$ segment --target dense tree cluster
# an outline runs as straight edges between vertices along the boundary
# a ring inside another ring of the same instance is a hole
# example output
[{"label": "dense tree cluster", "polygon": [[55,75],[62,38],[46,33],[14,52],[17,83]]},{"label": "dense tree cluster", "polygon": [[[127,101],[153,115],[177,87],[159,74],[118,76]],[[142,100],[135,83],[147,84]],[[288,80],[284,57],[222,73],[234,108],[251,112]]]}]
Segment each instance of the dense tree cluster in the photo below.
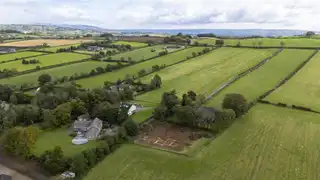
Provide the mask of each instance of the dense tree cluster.
[{"label": "dense tree cluster", "polygon": [[119,45],[115,44],[112,44],[111,41],[107,40],[103,41],[90,42],[82,43],[80,46],[80,48],[82,48],[86,49],[90,46],[97,46],[101,47],[108,48],[116,49],[121,52],[127,51],[132,49],[132,46],[128,44],[123,44]]},{"label": "dense tree cluster", "polygon": [[62,52],[72,52],[72,51],[80,49],[80,46],[71,46],[67,48],[60,48],[56,50],[57,53]]},{"label": "dense tree cluster", "polygon": [[211,33],[202,33],[204,34],[199,34],[196,36],[201,37],[217,37],[215,34]]},{"label": "dense tree cluster", "polygon": [[21,63],[22,61],[22,64],[38,64],[41,62],[39,60],[35,59],[28,60],[22,59]]},{"label": "dense tree cluster", "polygon": [[185,44],[191,44],[191,38],[193,38],[189,35],[184,35],[181,33],[176,34],[178,35],[174,35],[169,37],[165,37],[164,39],[164,43],[170,43]]},{"label": "dense tree cluster", "polygon": [[14,68],[12,69],[4,69],[0,70],[0,78],[7,77],[11,76],[17,73],[18,71]]}]

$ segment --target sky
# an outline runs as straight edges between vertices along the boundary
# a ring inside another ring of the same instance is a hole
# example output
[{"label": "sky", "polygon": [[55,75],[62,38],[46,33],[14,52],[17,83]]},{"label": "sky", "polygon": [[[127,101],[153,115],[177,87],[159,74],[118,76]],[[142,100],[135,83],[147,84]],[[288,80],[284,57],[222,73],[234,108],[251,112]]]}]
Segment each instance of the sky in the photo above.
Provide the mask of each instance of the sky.
[{"label": "sky", "polygon": [[311,30],[320,31],[320,23],[317,22],[320,18],[320,5],[319,0],[0,0],[0,24],[21,24],[42,23],[65,24],[81,24],[92,25],[110,29],[148,29],[152,28],[157,29],[223,29],[290,29]]}]

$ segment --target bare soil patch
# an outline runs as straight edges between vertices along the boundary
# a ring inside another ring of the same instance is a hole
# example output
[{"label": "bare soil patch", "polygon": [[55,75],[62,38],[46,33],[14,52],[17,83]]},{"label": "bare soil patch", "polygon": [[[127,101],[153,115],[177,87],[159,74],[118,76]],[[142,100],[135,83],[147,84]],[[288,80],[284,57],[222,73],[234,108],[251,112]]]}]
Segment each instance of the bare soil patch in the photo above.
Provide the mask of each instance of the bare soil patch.
[{"label": "bare soil patch", "polygon": [[83,42],[89,42],[93,40],[85,40],[81,39],[73,40],[67,40],[61,39],[63,40],[51,39],[37,39],[35,40],[31,40],[21,41],[5,43],[0,44],[0,46],[4,46],[21,47],[29,47],[34,46],[41,45],[45,43],[46,43],[51,46],[57,46],[64,45],[75,44]]},{"label": "bare soil patch", "polygon": [[154,120],[146,124],[142,125],[141,130],[139,135],[135,141],[136,143],[150,146],[165,149],[176,151],[183,151],[187,147],[193,145],[191,144],[201,138],[211,136],[211,133],[203,130],[195,129],[166,122]]}]

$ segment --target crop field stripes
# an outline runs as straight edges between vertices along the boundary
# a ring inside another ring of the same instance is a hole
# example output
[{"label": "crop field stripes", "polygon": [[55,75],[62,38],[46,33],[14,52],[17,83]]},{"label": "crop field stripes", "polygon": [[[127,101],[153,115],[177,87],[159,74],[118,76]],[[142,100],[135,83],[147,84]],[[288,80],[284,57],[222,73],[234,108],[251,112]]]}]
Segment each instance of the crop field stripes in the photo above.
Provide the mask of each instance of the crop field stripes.
[{"label": "crop field stripes", "polygon": [[[42,56],[44,56],[50,54],[50,53],[43,52],[33,51],[27,50],[29,51],[21,51],[24,52],[29,52],[42,53],[42,54],[27,56],[22,57],[8,60],[4,61],[1,61],[0,64],[8,63],[9,62],[16,61],[24,59],[37,57]],[[11,53],[9,54],[13,54],[15,53]],[[1,59],[1,54],[0,57]],[[20,53],[19,51],[18,53]],[[4,55],[6,55],[5,53]]]},{"label": "crop field stripes", "polygon": [[206,97],[206,101],[210,100],[211,99],[226,88],[241,78],[247,75],[255,70],[256,70],[266,63],[269,60],[276,56],[281,52],[284,50],[281,48],[273,54],[267,58],[263,60],[254,66],[237,75],[232,79],[221,86],[209,95]]},{"label": "crop field stripes", "polygon": [[315,51],[304,61],[293,71],[282,80],[272,89],[266,92],[260,96],[255,100],[251,102],[250,103],[250,107],[251,107],[258,102],[257,101],[264,99],[287,82],[298,72],[319,52],[319,49],[318,49]]}]

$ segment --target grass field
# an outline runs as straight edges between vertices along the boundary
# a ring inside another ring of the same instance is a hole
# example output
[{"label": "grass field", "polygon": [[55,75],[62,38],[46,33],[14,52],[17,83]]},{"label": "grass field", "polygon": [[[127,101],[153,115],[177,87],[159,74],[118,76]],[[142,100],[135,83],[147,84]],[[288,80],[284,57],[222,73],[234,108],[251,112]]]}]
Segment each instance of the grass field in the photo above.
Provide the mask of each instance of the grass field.
[{"label": "grass field", "polygon": [[259,96],[276,86],[276,85],[290,73],[296,69],[298,65],[308,58],[312,54],[313,50],[285,50],[267,62],[262,66],[258,69],[252,72],[246,76],[242,78],[224,90],[207,103],[211,105],[219,108],[225,95],[225,94],[232,93],[238,93],[244,95],[247,100],[251,101],[255,99]]},{"label": "grass field", "polygon": [[217,38],[198,38],[200,39],[195,39],[194,38],[193,43],[197,42],[201,44],[205,44],[214,45],[216,41]]},{"label": "grass field", "polygon": [[4,79],[0,79],[0,84],[6,84],[21,85],[26,83],[29,84],[36,84],[38,83],[37,79],[41,74],[46,73],[50,74],[53,78],[54,79],[58,77],[68,76],[69,77],[75,74],[75,73],[79,74],[83,73],[87,73],[94,69],[98,67],[106,67],[107,64],[112,64],[112,63],[93,61],[89,61],[87,62],[79,63],[55,68],[49,69],[43,71],[39,71],[19,76]]},{"label": "grass field", "polygon": [[246,39],[244,40],[230,39],[223,40],[225,41],[225,45],[236,45],[240,40],[241,45],[246,46],[253,46],[253,43],[255,43],[255,45],[258,45],[258,42],[262,42],[262,46],[280,46],[281,41],[285,42],[284,43],[284,46],[289,47],[320,47],[320,39],[299,38],[278,39],[272,38],[257,38],[255,39]]},{"label": "grass field", "polygon": [[25,60],[36,59],[40,61],[40,63],[38,64],[27,64],[29,65],[23,64],[20,60],[18,61],[14,61],[6,63],[1,64],[0,69],[12,69],[14,68],[18,70],[16,71],[23,71],[33,69],[37,68],[35,67],[37,66],[44,67],[52,65],[70,62],[77,61],[83,59],[89,58],[91,56],[81,54],[69,53],[59,53],[55,54],[51,54],[28,59]]},{"label": "grass field", "polygon": [[190,158],[134,145],[124,145],[117,151],[105,158],[103,162],[97,165],[87,176],[84,180],[100,180],[104,179],[139,180],[206,180],[213,179],[226,180],[224,179],[232,180],[236,179],[243,180],[293,180],[302,179],[315,180],[320,179],[317,166],[320,162],[320,141],[316,138],[320,132],[320,116],[316,114],[286,109],[265,105],[257,105],[244,117],[236,121],[233,125],[210,144],[198,153],[196,157]]},{"label": "grass field", "polygon": [[43,54],[45,53],[35,52],[25,51],[25,52],[9,53],[11,54],[0,55],[0,62],[11,60],[13,60],[17,58],[19,59],[25,57],[34,56]]},{"label": "grass field", "polygon": [[[193,60],[182,63],[178,65],[172,66],[158,72],[157,73],[162,79],[162,86],[161,88],[139,96],[135,99],[154,102],[160,102],[161,97],[164,92],[174,89],[177,91],[177,95],[180,96],[190,90],[207,95],[214,91],[219,86],[237,74],[251,67],[272,54],[277,50],[271,49],[267,50],[247,49],[225,48],[221,48],[207,55],[202,56]],[[142,78],[142,81],[149,83],[154,74]]]},{"label": "grass field", "polygon": [[144,110],[142,110],[137,112],[133,115],[132,116],[133,121],[137,123],[138,124],[142,123],[144,121],[152,116],[154,109],[152,108]]},{"label": "grass field", "polygon": [[[125,58],[123,59],[128,60],[129,57],[131,57],[133,61],[139,61],[151,58],[156,56],[161,52],[165,50],[163,48],[167,46],[165,45],[158,45],[156,46],[142,48],[135,50],[119,54],[115,55],[116,56],[111,56],[113,60],[120,60],[121,58]],[[152,51],[153,49],[157,51],[153,52]]]},{"label": "grass field", "polygon": [[73,155],[77,154],[86,149],[93,148],[99,145],[101,143],[97,141],[89,141],[89,143],[82,145],[73,145],[72,142],[73,137],[69,136],[68,133],[68,129],[57,129],[59,130],[55,130],[42,133],[36,141],[36,143],[35,148],[33,152],[36,156],[40,156],[44,151],[53,149],[56,145],[61,147],[63,151],[65,156],[70,157]]},{"label": "grass field", "polygon": [[307,64],[292,78],[285,84],[266,98],[266,100],[277,103],[278,102],[286,103],[290,105],[296,105],[308,107],[316,110],[320,111],[320,103],[318,100],[320,96],[320,80],[319,78],[320,72],[318,67],[320,66],[320,55],[319,53]]},{"label": "grass field", "polygon": [[120,45],[124,44],[125,45],[131,45],[133,47],[143,47],[148,45],[149,44],[139,42],[135,42],[121,41],[117,41],[112,44]]},{"label": "grass field", "polygon": [[42,45],[45,43],[46,43],[51,46],[55,46],[68,45],[77,44],[83,42],[89,42],[93,40],[85,40],[81,39],[75,40],[67,40],[49,39],[37,39],[35,40],[29,40],[13,42],[8,43],[4,43],[0,44],[0,46],[11,46],[22,47],[35,46]]},{"label": "grass field", "polygon": [[153,59],[149,61],[143,62],[129,67],[123,68],[119,70],[89,78],[78,80],[77,83],[82,85],[83,87],[90,88],[101,87],[105,81],[108,81],[115,82],[119,79],[124,79],[124,78],[127,74],[132,75],[137,75],[140,70],[143,69],[150,69],[155,65],[160,65],[164,64],[169,65],[175,63],[184,59],[188,56],[192,56],[192,52],[197,52],[202,50],[204,48],[200,47],[193,47],[195,48],[190,48],[177,52],[161,57]]},{"label": "grass field", "polygon": [[[100,52],[91,51],[83,50],[82,50],[76,50],[75,52],[84,53],[91,54],[95,54]],[[119,51],[116,49],[108,48],[104,48],[103,52],[110,51],[114,51],[114,49],[117,53]]]},{"label": "grass field", "polygon": [[70,45],[56,46],[54,47],[42,48],[38,50],[53,52],[57,52],[58,49],[65,48],[70,48],[72,46],[78,46],[81,44],[79,43],[77,44],[70,44]]}]

